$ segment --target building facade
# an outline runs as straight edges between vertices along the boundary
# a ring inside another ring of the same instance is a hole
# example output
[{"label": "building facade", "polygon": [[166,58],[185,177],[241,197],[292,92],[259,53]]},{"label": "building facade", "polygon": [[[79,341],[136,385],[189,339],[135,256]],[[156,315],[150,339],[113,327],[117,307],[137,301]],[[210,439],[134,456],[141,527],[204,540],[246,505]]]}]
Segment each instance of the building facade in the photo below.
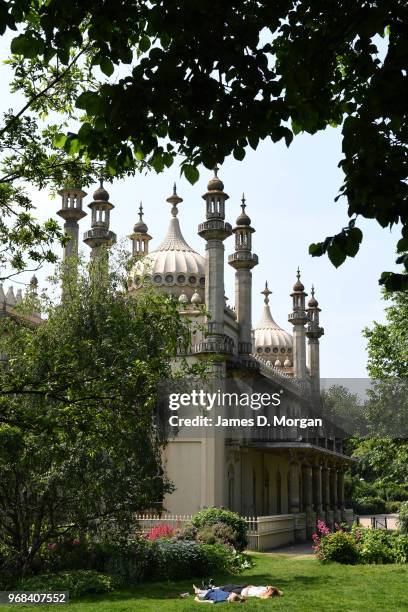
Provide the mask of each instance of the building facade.
[{"label": "building facade", "polygon": [[[244,196],[241,202],[241,211],[232,227],[226,220],[226,203],[229,198],[216,168],[203,196],[203,218],[197,229],[206,251],[204,257],[189,246],[182,233],[178,217],[181,201],[175,187],[167,201],[171,206],[169,226],[163,241],[153,251],[149,248],[152,237],[144,220],[142,207],[130,238],[135,261],[130,280],[130,291],[135,297],[147,285],[159,292],[171,294],[178,300],[181,313],[191,322],[191,345],[180,358],[190,362],[207,360],[211,362],[211,378],[226,390],[284,394],[284,408],[277,411],[279,418],[288,417],[290,425],[286,427],[227,427],[214,436],[212,432],[171,437],[165,451],[164,461],[167,473],[176,489],[163,503],[168,513],[187,515],[207,506],[227,507],[245,516],[275,516],[269,545],[279,545],[310,535],[318,517],[331,524],[351,519],[352,511],[345,508],[344,475],[351,461],[343,452],[341,434],[329,423],[319,421],[321,411],[319,359],[319,343],[324,331],[320,324],[320,310],[313,287],[309,301],[298,270],[290,296],[292,301],[288,321],[293,328],[291,334],[274,321],[270,306],[270,291],[267,282],[263,291],[264,303],[258,322],[252,326],[252,270],[259,262],[252,245],[254,232]],[[112,245],[117,236],[110,230],[110,212],[114,208],[102,183],[89,206],[92,212],[91,229],[84,234],[84,240],[94,255],[99,247]],[[71,239],[65,248],[65,259],[78,252],[78,222],[85,214],[83,207],[84,192],[80,189],[61,189],[62,207],[58,213],[65,221],[65,228]],[[226,264],[235,270],[235,303],[232,307],[227,304],[224,291],[224,273]],[[9,310],[19,298],[0,289],[0,299]],[[234,249],[225,257],[225,240],[234,236]],[[304,417],[318,424],[305,428],[300,423]],[[236,407],[232,406],[230,412],[236,415]]]}]

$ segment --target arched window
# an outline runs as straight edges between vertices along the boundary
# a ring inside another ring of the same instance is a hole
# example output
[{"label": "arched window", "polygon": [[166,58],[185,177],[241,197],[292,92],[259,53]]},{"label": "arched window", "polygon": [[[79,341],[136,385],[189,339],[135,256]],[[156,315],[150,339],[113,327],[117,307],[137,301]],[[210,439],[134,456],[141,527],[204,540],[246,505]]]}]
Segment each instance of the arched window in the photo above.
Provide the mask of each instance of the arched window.
[{"label": "arched window", "polygon": [[270,482],[269,473],[267,469],[265,469],[264,474],[264,505],[263,512],[266,517],[270,514]]},{"label": "arched window", "polygon": [[256,501],[256,473],[255,469],[253,469],[252,476],[252,498],[253,512],[255,516],[257,516]]},{"label": "arched window", "polygon": [[233,466],[230,466],[228,470],[228,506],[230,510],[234,510],[234,505],[235,485],[235,477],[234,470]]},{"label": "arched window", "polygon": [[281,474],[279,469],[279,467],[277,471],[276,482],[276,514],[282,514],[282,481]]}]

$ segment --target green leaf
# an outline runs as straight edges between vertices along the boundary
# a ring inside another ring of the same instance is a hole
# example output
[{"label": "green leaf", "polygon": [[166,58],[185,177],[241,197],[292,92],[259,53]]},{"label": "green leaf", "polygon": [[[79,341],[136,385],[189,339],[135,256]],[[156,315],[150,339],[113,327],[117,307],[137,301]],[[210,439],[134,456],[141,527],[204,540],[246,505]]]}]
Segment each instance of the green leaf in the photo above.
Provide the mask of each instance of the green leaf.
[{"label": "green leaf", "polygon": [[114,66],[112,62],[109,58],[105,57],[103,57],[100,62],[100,68],[104,74],[108,76],[109,77],[113,74],[114,70]]},{"label": "green leaf", "polygon": [[54,137],[53,143],[55,147],[60,148],[64,148],[67,138],[66,134],[60,133]]},{"label": "green leaf", "polygon": [[184,164],[181,171],[183,172],[188,181],[192,184],[196,183],[198,181],[199,177],[199,172],[197,168],[195,166],[187,164]]},{"label": "green leaf", "polygon": [[327,249],[328,256],[332,264],[337,268],[345,261],[346,257],[346,253],[339,246],[335,241]]}]

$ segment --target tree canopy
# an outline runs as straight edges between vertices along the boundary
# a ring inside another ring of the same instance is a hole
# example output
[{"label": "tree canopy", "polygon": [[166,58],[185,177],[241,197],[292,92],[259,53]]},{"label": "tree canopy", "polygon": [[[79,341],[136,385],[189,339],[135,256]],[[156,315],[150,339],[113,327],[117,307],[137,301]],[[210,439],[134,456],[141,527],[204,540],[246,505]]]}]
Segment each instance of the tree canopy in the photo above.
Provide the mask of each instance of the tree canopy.
[{"label": "tree canopy", "polygon": [[[373,219],[385,229],[401,222],[402,236],[398,243],[399,261],[408,267],[407,167],[407,105],[408,9],[404,0],[341,0],[333,4],[318,0],[283,0],[276,2],[261,0],[210,1],[182,3],[172,0],[101,2],[74,0],[70,3],[17,0],[0,3],[0,30],[20,28],[11,45],[16,88],[24,92],[33,112],[65,112],[76,121],[57,135],[53,143],[75,158],[100,161],[112,176],[147,165],[159,171],[172,164],[176,155],[182,156],[181,170],[192,183],[198,179],[198,164],[211,168],[231,154],[238,160],[244,159],[248,147],[256,148],[261,139],[284,140],[288,146],[295,134],[304,131],[314,133],[331,125],[342,126],[343,156],[339,163],[345,175],[338,197],[346,199],[348,220],[341,231],[310,247],[313,257],[327,253],[334,266],[357,254],[362,238],[358,217]],[[388,288],[399,289],[406,285],[406,275],[388,272],[380,279]],[[70,78],[74,69],[81,73],[81,78]]]},{"label": "tree canopy", "polygon": [[70,283],[66,270],[64,276],[65,289],[63,302],[59,303],[42,302],[44,319],[40,325],[24,324],[24,309],[32,309],[31,303],[21,306],[21,318],[3,317],[0,322],[0,353],[3,357],[0,367],[0,548],[19,571],[32,564],[45,542],[83,530],[92,531],[101,523],[114,521],[118,528],[130,528],[133,513],[161,507],[164,494],[172,488],[162,468],[162,450],[165,440],[157,425],[155,415],[158,383],[171,377],[170,360],[187,335],[186,325],[180,319],[176,302],[169,297],[142,293],[136,300],[120,287],[115,277],[91,279],[85,273]]}]

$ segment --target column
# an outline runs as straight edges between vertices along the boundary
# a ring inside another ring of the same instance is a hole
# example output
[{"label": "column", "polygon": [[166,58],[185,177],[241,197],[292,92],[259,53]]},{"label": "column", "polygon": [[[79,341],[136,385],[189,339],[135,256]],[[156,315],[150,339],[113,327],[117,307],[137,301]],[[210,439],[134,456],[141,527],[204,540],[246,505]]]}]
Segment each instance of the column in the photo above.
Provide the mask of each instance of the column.
[{"label": "column", "polygon": [[299,506],[299,481],[298,464],[292,461],[289,465],[289,513],[298,513],[300,509]]},{"label": "column", "polygon": [[320,517],[323,509],[322,504],[322,466],[319,464],[313,466],[313,483],[314,505],[314,510]]}]

